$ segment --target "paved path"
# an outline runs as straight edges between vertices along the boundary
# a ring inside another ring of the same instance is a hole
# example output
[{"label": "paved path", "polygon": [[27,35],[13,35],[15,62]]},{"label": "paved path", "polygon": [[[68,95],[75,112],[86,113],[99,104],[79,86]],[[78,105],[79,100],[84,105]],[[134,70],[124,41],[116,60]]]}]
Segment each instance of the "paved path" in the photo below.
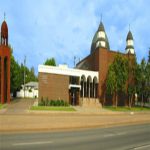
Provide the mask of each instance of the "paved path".
[{"label": "paved path", "polygon": [[93,129],[64,132],[48,132],[32,133],[22,133],[16,134],[18,133],[12,134],[13,133],[7,134],[0,134],[1,138],[0,145],[0,149],[3,150],[17,150],[21,149],[26,150],[76,150],[150,150],[150,125],[147,124],[143,125],[125,126],[121,127],[105,128],[101,128]]},{"label": "paved path", "polygon": [[50,114],[30,114],[14,115],[10,114],[0,115],[0,132],[21,131],[34,131],[51,130],[49,131],[58,130],[63,130],[83,128],[103,127],[110,126],[119,125],[130,124],[149,123],[150,123],[150,114],[137,114],[133,115],[129,114],[109,115],[97,115],[71,114],[61,114],[57,114],[54,113]]},{"label": "paved path", "polygon": [[31,106],[32,106],[35,100],[36,99],[17,99],[13,101],[12,101],[3,112],[3,109],[0,113],[1,114],[9,114],[14,115],[12,114],[16,115],[14,114],[20,114],[18,115],[23,114],[24,114],[28,112],[28,110],[30,107]]}]

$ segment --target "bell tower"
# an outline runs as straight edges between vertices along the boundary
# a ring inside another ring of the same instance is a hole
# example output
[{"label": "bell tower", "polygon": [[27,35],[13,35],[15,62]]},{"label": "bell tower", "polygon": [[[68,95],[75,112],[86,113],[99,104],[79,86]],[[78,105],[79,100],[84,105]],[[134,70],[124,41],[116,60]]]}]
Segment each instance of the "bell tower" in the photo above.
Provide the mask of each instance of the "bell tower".
[{"label": "bell tower", "polygon": [[5,20],[5,13],[4,16],[4,20],[1,26],[1,33],[0,37],[1,35],[0,46],[0,103],[3,103],[1,104],[8,102],[6,103],[10,103],[10,55],[11,57],[10,52],[11,54],[10,49],[8,45],[8,28],[7,24]]}]

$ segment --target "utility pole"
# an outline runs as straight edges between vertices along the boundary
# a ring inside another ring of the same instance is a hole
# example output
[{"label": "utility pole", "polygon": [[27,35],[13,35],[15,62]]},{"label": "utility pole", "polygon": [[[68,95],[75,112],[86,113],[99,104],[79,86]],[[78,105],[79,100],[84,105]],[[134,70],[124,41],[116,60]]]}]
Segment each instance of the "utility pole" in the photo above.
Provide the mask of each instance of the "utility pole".
[{"label": "utility pole", "polygon": [[24,99],[25,97],[25,72],[26,60],[26,56],[24,56]]}]

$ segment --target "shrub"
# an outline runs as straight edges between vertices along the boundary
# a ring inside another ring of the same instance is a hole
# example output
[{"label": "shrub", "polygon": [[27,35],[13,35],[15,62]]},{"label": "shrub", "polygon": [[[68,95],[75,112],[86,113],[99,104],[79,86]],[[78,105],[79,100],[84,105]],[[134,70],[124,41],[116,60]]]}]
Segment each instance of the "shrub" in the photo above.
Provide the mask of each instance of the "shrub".
[{"label": "shrub", "polygon": [[48,96],[45,101],[45,106],[48,106],[49,103]]},{"label": "shrub", "polygon": [[61,104],[60,100],[57,100],[56,102],[56,106],[61,106]]},{"label": "shrub", "polygon": [[51,106],[51,100],[48,101],[48,106]]},{"label": "shrub", "polygon": [[64,104],[64,106],[69,106],[68,102],[65,101]]},{"label": "shrub", "polygon": [[29,89],[30,94],[32,91],[32,89]]},{"label": "shrub", "polygon": [[62,99],[60,102],[60,106],[64,106],[64,101]]},{"label": "shrub", "polygon": [[50,106],[54,106],[55,105],[55,101],[53,100],[50,101]]},{"label": "shrub", "polygon": [[45,98],[41,97],[41,100],[38,105],[40,106],[44,106],[45,104],[44,99]]},{"label": "shrub", "polygon": [[41,96],[41,101],[37,104],[40,106],[69,106],[68,102],[67,102],[63,100],[49,100],[48,97],[45,99],[42,97]]}]

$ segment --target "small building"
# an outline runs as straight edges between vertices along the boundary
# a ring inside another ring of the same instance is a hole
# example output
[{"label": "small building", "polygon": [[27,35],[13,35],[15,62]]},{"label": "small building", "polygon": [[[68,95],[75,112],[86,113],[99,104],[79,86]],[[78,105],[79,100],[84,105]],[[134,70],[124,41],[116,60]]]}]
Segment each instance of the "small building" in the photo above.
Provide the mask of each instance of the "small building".
[{"label": "small building", "polygon": [[22,85],[20,91],[17,92],[17,97],[24,98],[22,97],[31,98],[38,98],[38,82],[29,82],[25,84],[25,88],[24,89],[24,85]]},{"label": "small building", "polygon": [[41,100],[41,98],[47,98],[50,100],[63,100],[67,102],[72,105],[81,105],[81,104],[86,97],[90,97],[92,99],[97,99],[98,95],[97,96],[98,86],[98,72],[96,71],[92,71],[77,69],[68,68],[68,66],[66,65],[53,66],[39,65],[38,69],[39,75],[39,100]]}]

